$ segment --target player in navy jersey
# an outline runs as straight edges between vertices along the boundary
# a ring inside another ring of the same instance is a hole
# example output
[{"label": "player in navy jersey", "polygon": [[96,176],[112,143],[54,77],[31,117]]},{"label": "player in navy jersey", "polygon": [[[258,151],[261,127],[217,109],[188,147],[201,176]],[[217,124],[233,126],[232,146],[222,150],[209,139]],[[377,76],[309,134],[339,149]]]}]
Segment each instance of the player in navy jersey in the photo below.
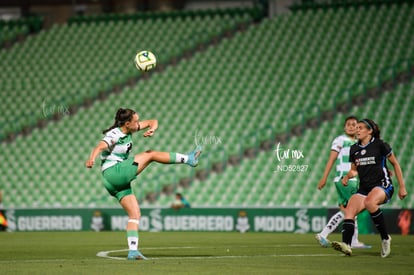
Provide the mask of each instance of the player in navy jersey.
[{"label": "player in navy jersey", "polygon": [[[333,141],[331,147],[331,151],[322,177],[318,185],[318,189],[321,190],[326,185],[329,174],[333,166],[335,165],[336,175],[335,173],[334,183],[338,196],[338,203],[340,210],[331,217],[326,225],[321,232],[315,235],[315,237],[322,247],[328,247],[332,244],[328,239],[328,235],[335,231],[338,226],[344,219],[344,210],[350,198],[358,189],[358,178],[353,178],[348,182],[347,186],[343,186],[340,179],[349,172],[351,165],[349,159],[350,147],[357,142],[356,134],[357,128],[358,118],[354,116],[349,116],[345,119],[344,128],[344,133],[336,137]],[[352,248],[370,248],[371,246],[361,243],[358,239],[358,231],[357,220],[355,220],[355,231],[352,242]]]},{"label": "player in navy jersey", "polygon": [[138,244],[139,238],[138,234],[139,222],[141,214],[138,202],[131,188],[131,181],[135,179],[151,162],[156,162],[165,164],[182,163],[194,167],[198,165],[198,158],[201,153],[201,147],[197,146],[195,150],[187,154],[168,152],[162,152],[150,150],[140,153],[132,157],[128,157],[132,147],[132,134],[141,130],[145,130],[143,137],[151,137],[158,128],[158,120],[146,120],[140,121],[137,113],[134,110],[119,108],[116,114],[114,124],[109,128],[103,131],[104,137],[92,151],[86,163],[86,168],[92,168],[95,162],[96,157],[101,153],[101,167],[104,185],[108,192],[117,199],[128,215],[127,232],[127,238],[129,249],[127,260],[147,260],[138,249]]},{"label": "player in navy jersey", "polygon": [[351,244],[352,236],[354,232],[354,223],[356,215],[367,208],[376,227],[380,234],[382,242],[381,257],[385,258],[390,254],[391,248],[391,237],[389,236],[386,228],[383,214],[379,206],[389,201],[393,195],[394,189],[391,179],[390,172],[387,167],[387,160],[392,164],[399,186],[398,195],[400,199],[404,199],[407,195],[406,189],[401,168],[391,148],[387,143],[380,139],[380,130],[377,124],[373,121],[369,119],[364,119],[359,121],[357,128],[357,133],[358,143],[350,147],[350,154],[351,170],[342,178],[342,184],[347,185],[349,179],[354,177],[359,176],[360,182],[359,188],[356,194],[351,197],[345,210],[345,217],[343,225],[342,236],[343,242],[331,242],[334,249],[338,250],[347,255],[352,255]]}]

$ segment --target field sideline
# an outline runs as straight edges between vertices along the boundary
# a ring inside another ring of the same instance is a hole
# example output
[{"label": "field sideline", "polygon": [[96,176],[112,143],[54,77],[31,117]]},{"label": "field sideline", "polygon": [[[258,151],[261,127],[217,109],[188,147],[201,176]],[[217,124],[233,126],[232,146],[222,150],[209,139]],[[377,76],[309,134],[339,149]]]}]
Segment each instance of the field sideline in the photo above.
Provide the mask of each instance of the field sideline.
[{"label": "field sideline", "polygon": [[[140,250],[150,259],[146,261],[126,261],[127,248],[124,232],[42,232],[30,233],[0,233],[0,274],[171,274],[347,274],[351,273],[362,274],[414,274],[414,236],[405,236],[393,235],[392,251],[389,258],[384,259],[380,258],[380,243],[378,235],[363,235],[359,238],[374,247],[370,249],[355,249],[352,257],[344,256],[330,248],[321,248],[314,239],[313,234],[259,233],[248,233],[242,234],[234,232],[229,233],[185,232],[140,232]],[[340,235],[333,234],[331,240],[340,240]]]}]

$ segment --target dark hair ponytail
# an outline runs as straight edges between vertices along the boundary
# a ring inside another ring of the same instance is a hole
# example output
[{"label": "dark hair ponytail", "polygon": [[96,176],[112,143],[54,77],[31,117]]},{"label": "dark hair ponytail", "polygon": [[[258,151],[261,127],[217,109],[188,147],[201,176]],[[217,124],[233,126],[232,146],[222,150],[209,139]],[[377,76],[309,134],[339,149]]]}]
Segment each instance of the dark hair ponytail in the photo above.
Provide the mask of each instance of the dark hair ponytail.
[{"label": "dark hair ponytail", "polygon": [[380,139],[380,129],[379,127],[373,120],[365,118],[359,121],[363,123],[367,126],[367,128],[372,130],[372,136],[375,138]]},{"label": "dark hair ponytail", "polygon": [[131,109],[126,108],[128,109],[119,108],[115,116],[115,120],[113,125],[107,129],[103,130],[103,132],[101,133],[105,134],[109,131],[115,128],[123,126],[126,122],[131,121],[133,116],[136,112]]}]

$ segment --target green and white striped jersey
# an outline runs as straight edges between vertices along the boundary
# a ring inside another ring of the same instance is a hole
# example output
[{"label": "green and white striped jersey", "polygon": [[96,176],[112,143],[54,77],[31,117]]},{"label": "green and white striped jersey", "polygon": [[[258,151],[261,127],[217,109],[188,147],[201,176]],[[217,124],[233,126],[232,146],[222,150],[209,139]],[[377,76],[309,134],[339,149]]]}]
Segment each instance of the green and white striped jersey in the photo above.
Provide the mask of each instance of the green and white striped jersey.
[{"label": "green and white striped jersey", "polygon": [[351,163],[349,161],[350,151],[350,147],[357,142],[357,140],[351,138],[346,135],[341,135],[337,137],[336,137],[332,143],[331,150],[335,151],[339,153],[335,163],[336,167],[336,172],[334,180],[336,182],[340,181],[342,177],[348,173],[351,167]]},{"label": "green and white striped jersey", "polygon": [[103,151],[101,155],[102,165],[102,171],[114,165],[118,162],[123,161],[127,159],[132,148],[132,134],[125,134],[118,128],[114,128],[106,133],[102,140],[108,144],[108,150]]}]

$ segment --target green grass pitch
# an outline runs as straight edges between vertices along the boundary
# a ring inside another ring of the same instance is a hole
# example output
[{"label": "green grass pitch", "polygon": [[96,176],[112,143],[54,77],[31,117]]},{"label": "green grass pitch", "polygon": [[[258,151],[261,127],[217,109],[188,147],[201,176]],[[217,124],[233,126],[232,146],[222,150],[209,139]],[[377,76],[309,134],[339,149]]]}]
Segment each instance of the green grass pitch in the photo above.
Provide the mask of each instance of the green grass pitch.
[{"label": "green grass pitch", "polygon": [[[379,235],[362,235],[359,239],[374,246],[370,249],[354,249],[352,257],[345,256],[330,248],[322,248],[316,242],[313,234],[258,233],[184,232],[140,232],[140,250],[150,259],[146,261],[126,261],[126,238],[124,232],[39,232],[31,233],[0,233],[0,274],[145,274],[293,274],[414,274],[414,236],[393,236],[391,256],[382,260],[380,256],[380,244]],[[333,234],[331,240],[340,240],[340,235]]]}]

